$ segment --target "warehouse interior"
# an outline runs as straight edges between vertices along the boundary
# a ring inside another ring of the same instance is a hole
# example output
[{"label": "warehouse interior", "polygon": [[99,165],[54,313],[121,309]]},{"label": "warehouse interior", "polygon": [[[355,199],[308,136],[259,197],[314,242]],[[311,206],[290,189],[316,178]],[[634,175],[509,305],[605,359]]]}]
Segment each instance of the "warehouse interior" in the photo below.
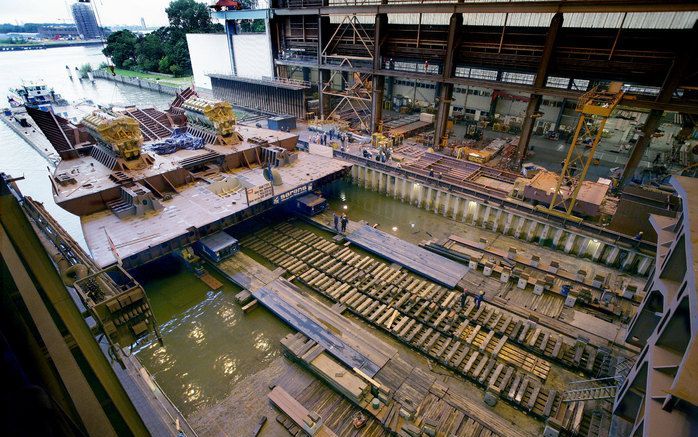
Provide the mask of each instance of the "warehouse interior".
[{"label": "warehouse interior", "polygon": [[225,34],[187,34],[195,86],[175,90],[168,108],[122,108],[72,121],[30,108],[29,115],[61,158],[49,179],[55,205],[79,217],[85,241],[77,241],[42,203],[22,194],[15,178],[3,173],[0,182],[0,279],[8,294],[0,303],[1,327],[18,326],[7,345],[29,344],[17,360],[40,389],[26,398],[29,405],[41,405],[41,389],[52,396],[45,426],[65,434],[213,436],[587,437],[694,436],[698,430],[698,296],[696,285],[698,166],[698,4],[691,0],[218,0],[209,4],[211,17],[224,25]]},{"label": "warehouse interior", "polygon": [[[474,191],[497,192],[535,204],[537,210],[566,223],[590,223],[635,239],[638,249],[645,243],[650,262],[624,257],[622,270],[630,268],[649,278],[633,298],[643,302],[629,326],[627,342],[641,349],[639,361],[630,358],[607,377],[575,382],[564,399],[604,404],[599,399],[611,400],[614,422],[609,435],[657,435],[670,422],[688,421],[695,404],[686,398],[649,397],[648,347],[661,332],[677,296],[661,291],[663,274],[659,247],[674,241],[664,232],[681,232],[675,218],[688,218],[688,198],[674,187],[693,185],[696,140],[695,119],[698,108],[696,90],[698,14],[684,2],[499,2],[452,2],[283,0],[271,3],[256,16],[265,22],[274,78],[265,78],[273,95],[277,86],[304,89],[304,97],[293,97],[293,115],[308,123],[310,148],[328,131],[348,132],[360,145],[347,143],[341,133],[333,144],[336,154],[357,163],[350,174],[354,183],[447,217],[527,241],[544,241],[548,233],[525,220],[511,222],[503,200],[500,208],[457,198],[454,188],[463,186],[464,160],[478,164],[475,175],[490,173],[496,184],[466,176]],[[608,254],[590,239],[560,241],[553,236],[552,246],[608,265]],[[686,345],[692,342],[691,328],[681,332],[686,342],[676,352],[676,369],[666,374],[675,378],[692,367]],[[452,237],[428,242],[432,249],[449,254],[479,245]],[[231,42],[236,32],[236,17],[251,11],[218,11],[217,17],[225,20]],[[423,188],[402,171],[418,173],[440,189]],[[237,100],[243,107],[267,109],[251,93],[252,101]],[[689,435],[693,425],[674,423],[676,435]],[[225,76],[214,76],[213,93],[227,85]],[[692,276],[690,262],[674,273]],[[677,284],[696,292],[690,281],[676,278]],[[672,402],[684,407],[683,413],[669,414]],[[528,248],[509,247],[507,257]],[[372,160],[387,163],[389,168],[376,168]],[[633,286],[625,285],[625,297],[631,297]],[[370,162],[365,164],[354,158],[359,153]],[[492,265],[484,262],[485,275],[492,271]],[[480,246],[490,247],[486,239],[480,237]],[[631,378],[625,374],[635,361]]]}]

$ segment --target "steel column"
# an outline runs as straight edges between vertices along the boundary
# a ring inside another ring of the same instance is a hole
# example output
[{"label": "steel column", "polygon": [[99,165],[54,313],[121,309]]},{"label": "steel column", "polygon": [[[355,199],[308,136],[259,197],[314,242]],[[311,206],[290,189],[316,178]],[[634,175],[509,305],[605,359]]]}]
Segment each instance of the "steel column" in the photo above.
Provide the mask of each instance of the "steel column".
[{"label": "steel column", "polygon": [[[372,91],[371,126],[371,132],[376,132],[382,120],[382,116],[384,89],[385,77],[380,75],[374,75],[372,78]],[[387,26],[387,14],[379,14],[375,16],[374,39],[373,70],[379,70],[382,68],[381,55],[381,48],[384,38],[385,29]]]},{"label": "steel column", "polygon": [[329,114],[329,96],[325,96],[323,92],[324,85],[329,79],[329,71],[321,68],[322,66],[322,55],[325,44],[324,32],[329,24],[329,17],[325,17],[318,15],[318,41],[317,54],[318,76],[318,86],[319,108],[318,118],[323,119]]},{"label": "steel column", "polygon": [[[673,63],[667,75],[661,90],[656,99],[657,103],[664,104],[668,103],[681,82],[685,77],[685,73],[687,68],[695,58],[697,50],[695,42],[698,37],[698,21],[696,21],[692,29],[693,37],[677,42],[682,48],[681,54]],[[659,109],[652,109],[642,129],[642,134],[636,143],[625,167],[619,185],[622,186],[631,180],[635,172],[651,141],[652,136],[658,127],[663,111]]]},{"label": "steel column", "polygon": [[[558,33],[562,26],[564,21],[562,13],[556,13],[552,19],[547,34],[543,52],[534,81],[534,88],[539,89],[544,87],[546,83],[550,61],[553,54]],[[520,167],[526,155],[536,119],[533,115],[538,112],[542,101],[542,94],[532,94],[527,106],[526,115],[524,119],[520,136],[515,163],[517,169]]]},{"label": "steel column", "polygon": [[619,185],[622,186],[631,181],[634,174],[651,141],[653,135],[659,126],[660,121],[663,114],[663,110],[657,110],[653,109],[650,112],[641,130],[641,134],[636,143],[624,169]]},{"label": "steel column", "polygon": [[554,130],[558,131],[560,126],[562,117],[563,117],[567,99],[563,98],[562,103],[561,101],[561,106],[560,110],[556,119]]},{"label": "steel column", "polygon": [[228,49],[229,54],[229,58],[231,66],[231,70],[233,75],[237,75],[237,72],[232,39],[235,32],[235,26],[234,21],[230,20],[225,20],[224,24],[226,35],[226,41]]},{"label": "steel column", "polygon": [[451,78],[455,73],[455,69],[456,65],[454,61],[455,53],[455,49],[459,35],[463,22],[463,18],[462,14],[453,14],[450,19],[446,55],[442,71],[442,81],[439,99],[439,105],[436,118],[434,141],[434,146],[440,144],[443,138],[447,138],[447,131],[450,108],[453,95],[453,84],[444,81]]}]

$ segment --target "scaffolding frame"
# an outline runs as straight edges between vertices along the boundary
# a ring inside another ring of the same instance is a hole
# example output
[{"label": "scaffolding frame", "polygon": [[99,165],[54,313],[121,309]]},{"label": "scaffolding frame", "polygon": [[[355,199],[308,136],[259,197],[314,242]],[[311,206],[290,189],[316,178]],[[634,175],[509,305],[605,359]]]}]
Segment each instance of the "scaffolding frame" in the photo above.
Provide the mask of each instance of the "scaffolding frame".
[{"label": "scaffolding frame", "polygon": [[[605,125],[612,112],[623,97],[623,92],[619,90],[600,91],[597,87],[582,95],[577,102],[576,110],[580,115],[570,147],[568,151],[550,203],[548,207],[538,207],[538,209],[571,221],[581,222],[582,218],[573,215],[573,210],[577,201],[578,195],[590,166],[593,161],[596,149],[601,139]],[[570,193],[567,198],[562,191],[562,187],[570,187]],[[581,166],[581,172],[578,176],[574,175]]]},{"label": "scaffolding frame", "polygon": [[[332,107],[326,119],[338,118],[340,113],[348,111],[354,115],[358,121],[360,130],[369,130],[371,123],[372,82],[373,74],[353,72],[351,81],[347,80],[341,70],[333,69],[329,79],[322,84],[321,94],[340,98]],[[374,42],[372,38],[358,19],[356,15],[345,15],[323,48],[320,54],[323,65],[330,63],[337,66],[354,69],[356,62],[374,62]],[[340,54],[336,53],[339,43],[346,38],[351,38],[353,45],[359,48],[359,55]],[[341,91],[333,88],[336,76],[340,77]]]}]

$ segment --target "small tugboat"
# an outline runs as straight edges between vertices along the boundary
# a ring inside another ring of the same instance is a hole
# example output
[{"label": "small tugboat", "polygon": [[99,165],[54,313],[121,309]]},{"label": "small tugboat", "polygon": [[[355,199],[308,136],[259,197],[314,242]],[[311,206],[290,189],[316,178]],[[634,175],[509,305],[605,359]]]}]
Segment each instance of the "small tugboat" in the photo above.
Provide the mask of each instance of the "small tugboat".
[{"label": "small tugboat", "polygon": [[36,108],[44,111],[48,111],[56,113],[64,112],[62,108],[69,106],[69,102],[61,97],[62,96],[46,85],[41,83],[31,83],[9,91],[8,101],[12,107],[28,106]]}]

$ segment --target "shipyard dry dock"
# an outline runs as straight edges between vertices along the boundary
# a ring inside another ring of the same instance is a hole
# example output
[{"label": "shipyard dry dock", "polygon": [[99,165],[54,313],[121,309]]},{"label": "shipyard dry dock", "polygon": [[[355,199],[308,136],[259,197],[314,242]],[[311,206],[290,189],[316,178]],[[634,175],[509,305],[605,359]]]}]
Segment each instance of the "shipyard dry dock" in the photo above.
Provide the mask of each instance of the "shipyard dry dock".
[{"label": "shipyard dry dock", "polygon": [[76,125],[58,116],[29,108],[29,112],[62,158],[51,179],[55,201],[59,206],[81,218],[85,239],[95,262],[103,268],[117,262],[127,268],[133,268],[182,248],[204,237],[317,188],[344,175],[351,165],[325,156],[295,151],[298,135],[250,126],[238,125],[230,104],[201,99],[190,89],[177,96],[168,110],[130,107],[122,110],[101,110],[89,115]]},{"label": "shipyard dry dock", "polygon": [[[348,165],[339,161],[305,153],[298,153],[296,161],[291,165],[277,168],[283,183],[272,187],[263,175],[263,167],[251,168],[244,165],[229,171],[226,176],[211,175],[213,184],[193,178],[183,180],[180,186],[167,187],[177,192],[167,200],[160,200],[162,210],[138,216],[120,218],[109,209],[82,216],[81,220],[85,238],[97,263],[103,266],[122,260],[131,268],[197,240],[201,236],[226,228],[249,216],[271,208],[296,195],[312,191],[327,182],[341,176]],[[209,151],[197,151],[193,153],[171,155],[164,159],[156,159],[154,166],[160,170],[172,168],[181,160],[198,160],[203,162],[216,156],[204,156]],[[120,189],[119,185],[109,179],[108,173],[98,174],[86,172],[86,176],[93,188]],[[265,198],[251,200],[247,195],[251,190],[266,188]],[[67,192],[65,202],[75,199],[79,202],[85,202],[79,189],[74,192]],[[81,159],[78,169],[91,169],[95,167],[92,159]],[[238,150],[239,155],[248,153],[252,162],[257,163],[254,147],[246,150]],[[250,191],[235,186],[235,179],[243,181],[250,186]],[[181,181],[175,176],[162,176],[162,180]],[[142,179],[148,179],[150,175],[144,174]],[[202,178],[206,179],[208,175],[203,173]]]},{"label": "shipyard dry dock", "polygon": [[[74,286],[115,343],[149,336],[161,338],[148,297],[126,270],[148,270],[151,262],[185,263],[210,289],[221,289],[225,280],[244,289],[236,295],[243,313],[268,310],[294,331],[278,339],[290,362],[254,373],[254,393],[238,394],[234,391],[216,406],[201,406],[190,418],[202,434],[220,434],[227,427],[246,433],[259,408],[275,419],[260,435],[277,435],[284,428],[293,435],[522,436],[553,432],[591,436],[610,428],[610,403],[639,349],[621,340],[627,335],[626,322],[636,314],[646,275],[653,262],[646,242],[635,243],[629,236],[584,223],[570,225],[537,212],[530,202],[509,196],[520,183],[518,175],[425,152],[394,166],[378,163],[357,154],[314,145],[307,152],[297,150],[298,135],[237,124],[229,103],[205,100],[188,90],[177,96],[168,110],[131,108],[96,111],[77,125],[43,112],[32,115],[62,157],[51,179],[57,205],[80,216],[91,259],[36,205],[28,212],[59,248],[71,248],[63,257],[73,265],[62,272],[77,277]],[[375,214],[355,208],[362,197],[401,209],[408,217],[429,214],[427,240],[408,241],[373,223]],[[335,206],[338,191],[351,189],[357,199],[334,211],[350,213],[345,232],[337,232],[329,209],[310,218],[284,207],[304,194],[322,191]],[[168,346],[166,334],[163,354],[190,354],[183,344]],[[196,255],[192,249],[198,243],[214,245]],[[220,408],[245,410],[220,415]],[[87,277],[78,265],[90,265]],[[429,169],[439,169],[438,179]]]}]

